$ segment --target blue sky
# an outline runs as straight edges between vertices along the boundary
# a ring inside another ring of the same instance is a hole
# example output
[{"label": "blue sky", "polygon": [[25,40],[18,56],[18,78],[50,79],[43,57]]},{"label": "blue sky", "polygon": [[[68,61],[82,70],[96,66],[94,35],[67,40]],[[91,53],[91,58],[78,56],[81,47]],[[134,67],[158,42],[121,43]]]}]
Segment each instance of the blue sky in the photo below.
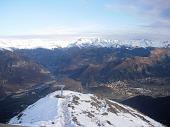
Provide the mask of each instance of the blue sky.
[{"label": "blue sky", "polygon": [[42,38],[51,38],[53,37],[60,38],[91,37],[100,37],[110,39],[139,39],[143,38],[152,39],[170,39],[170,4],[169,0],[0,0],[0,37],[16,37],[20,38],[24,37],[35,38],[37,37]]}]

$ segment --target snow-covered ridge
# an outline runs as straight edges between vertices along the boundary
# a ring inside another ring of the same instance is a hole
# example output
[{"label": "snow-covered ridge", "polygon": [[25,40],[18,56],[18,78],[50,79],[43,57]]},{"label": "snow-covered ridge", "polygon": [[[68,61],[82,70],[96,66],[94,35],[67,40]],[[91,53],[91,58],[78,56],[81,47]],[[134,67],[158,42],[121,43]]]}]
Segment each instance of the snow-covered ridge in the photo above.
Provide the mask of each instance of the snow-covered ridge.
[{"label": "snow-covered ridge", "polygon": [[41,126],[62,127],[96,127],[100,126],[105,127],[150,127],[152,126],[155,127],[162,127],[163,125],[155,121],[148,117],[141,114],[135,110],[129,107],[125,106],[113,101],[100,97],[96,96],[92,94],[84,94],[76,92],[70,91],[64,91],[64,97],[60,98],[60,91],[56,91],[39,100],[35,103],[26,108],[26,109],[17,116],[13,117],[9,122],[9,124],[13,124],[27,126],[33,126],[37,127]]},{"label": "snow-covered ridge", "polygon": [[109,40],[97,38],[81,38],[77,40],[68,41],[70,40],[60,40],[36,39],[0,39],[0,49],[5,49],[9,50],[18,49],[28,49],[43,48],[48,49],[72,47],[77,47],[81,48],[90,47],[112,47],[117,48],[122,46],[131,47],[170,47],[170,41],[153,41],[145,39],[137,40]]},{"label": "snow-covered ridge", "polygon": [[151,47],[170,47],[170,41],[154,41],[145,39],[133,40],[108,40],[97,38],[93,38],[95,39],[78,39],[76,42],[69,45],[71,47],[76,46],[81,48],[84,47],[112,47],[117,48],[122,46],[131,47],[144,47],[142,48]]}]

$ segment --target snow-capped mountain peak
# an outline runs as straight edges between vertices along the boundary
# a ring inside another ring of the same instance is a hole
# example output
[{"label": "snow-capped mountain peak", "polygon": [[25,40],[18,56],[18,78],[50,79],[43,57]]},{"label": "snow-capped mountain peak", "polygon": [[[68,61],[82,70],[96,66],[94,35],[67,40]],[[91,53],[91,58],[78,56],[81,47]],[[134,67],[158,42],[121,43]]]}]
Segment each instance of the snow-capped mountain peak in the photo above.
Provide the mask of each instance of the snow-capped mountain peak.
[{"label": "snow-capped mountain peak", "polygon": [[170,47],[170,42],[168,41],[154,41],[146,39],[129,40],[109,40],[98,38],[93,38],[89,39],[83,38],[78,39],[75,43],[72,43],[68,46],[71,47],[77,47],[81,48],[88,47],[113,47],[115,48],[123,46],[130,47],[144,47],[142,48],[151,47]]},{"label": "snow-capped mountain peak", "polygon": [[84,94],[76,92],[70,91],[64,91],[64,95],[62,98],[60,95],[60,91],[56,91],[39,100],[35,103],[29,106],[22,112],[17,116],[13,117],[9,122],[9,124],[13,124],[27,126],[49,126],[54,127],[52,126],[61,127],[97,127],[101,126],[104,127],[125,127],[123,126],[130,127],[149,127],[151,126],[162,127],[163,125],[155,121],[148,117],[141,114],[135,110],[126,106],[124,106],[116,102],[91,94]]},{"label": "snow-capped mountain peak", "polygon": [[114,43],[118,41],[117,40],[111,41],[113,40],[107,40],[99,38],[91,38],[89,39],[85,38],[81,38],[79,39],[75,42],[70,44],[69,47],[80,47],[78,48],[87,47],[117,47],[117,44],[119,43]]}]

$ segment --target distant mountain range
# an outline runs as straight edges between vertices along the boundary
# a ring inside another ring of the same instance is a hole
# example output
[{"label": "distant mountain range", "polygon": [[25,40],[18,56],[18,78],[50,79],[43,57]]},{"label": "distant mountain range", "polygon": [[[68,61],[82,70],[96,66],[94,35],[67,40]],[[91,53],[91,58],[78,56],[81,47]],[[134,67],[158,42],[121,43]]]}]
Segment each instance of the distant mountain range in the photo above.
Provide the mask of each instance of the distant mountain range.
[{"label": "distant mountain range", "polygon": [[126,47],[166,47],[170,47],[170,41],[154,41],[146,39],[130,40],[109,40],[98,38],[90,38],[92,39],[84,38],[80,38],[80,39],[72,41],[66,41],[52,40],[30,39],[26,40],[22,39],[23,40],[11,39],[0,39],[0,48],[9,49],[7,50],[18,49],[27,49],[44,48],[49,49],[60,48],[79,47],[79,48],[92,47],[111,47],[118,48],[123,46]]},{"label": "distant mountain range", "polygon": [[127,49],[126,47],[116,48],[104,48],[106,47],[98,48],[95,47],[91,48],[86,48],[73,47],[69,48],[49,50],[45,49],[40,49],[26,50],[28,49],[20,50],[16,50],[15,52],[32,60],[42,65],[46,68],[57,77],[65,76],[73,79],[81,81],[84,85],[87,84],[93,86],[97,84],[111,82],[121,80],[133,80],[150,77],[151,78],[165,78],[170,76],[170,50],[167,48],[139,48]]},{"label": "distant mountain range", "polygon": [[133,40],[108,40],[97,38],[93,39],[79,39],[74,43],[70,44],[69,47],[75,47],[75,46],[83,48],[84,47],[108,47],[108,48],[110,47],[119,48],[123,46],[126,47],[170,47],[170,42],[168,41],[154,41],[145,39]]}]

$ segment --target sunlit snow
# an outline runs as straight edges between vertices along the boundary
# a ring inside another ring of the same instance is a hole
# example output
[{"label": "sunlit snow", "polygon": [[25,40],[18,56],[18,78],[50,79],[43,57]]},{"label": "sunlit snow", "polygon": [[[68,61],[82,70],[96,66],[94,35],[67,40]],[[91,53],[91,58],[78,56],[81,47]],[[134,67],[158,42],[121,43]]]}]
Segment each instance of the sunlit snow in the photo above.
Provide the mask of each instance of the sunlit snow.
[{"label": "sunlit snow", "polygon": [[66,127],[76,127],[80,126],[85,127],[96,127],[100,126],[107,127],[148,127],[153,126],[160,127],[164,126],[159,123],[146,116],[143,115],[129,107],[121,105],[121,104],[90,94],[84,94],[76,92],[70,91],[64,91],[64,97],[60,98],[60,91],[56,91],[56,92],[50,94],[31,105],[17,116],[13,117],[9,122],[9,124],[13,124],[27,126],[37,126]]}]

